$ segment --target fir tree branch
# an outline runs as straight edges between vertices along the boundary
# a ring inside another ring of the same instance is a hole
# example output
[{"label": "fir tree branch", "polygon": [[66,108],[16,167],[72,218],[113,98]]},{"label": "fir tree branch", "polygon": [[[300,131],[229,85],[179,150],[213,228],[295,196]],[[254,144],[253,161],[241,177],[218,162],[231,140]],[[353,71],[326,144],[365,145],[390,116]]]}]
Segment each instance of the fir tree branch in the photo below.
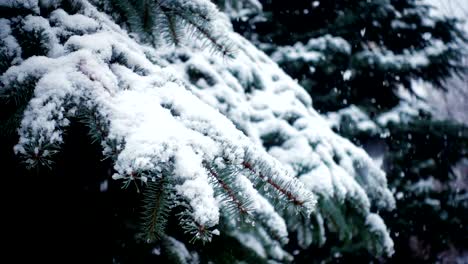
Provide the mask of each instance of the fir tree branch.
[{"label": "fir tree branch", "polygon": [[144,208],[142,219],[142,234],[146,242],[152,242],[161,238],[165,234],[165,230],[167,223],[167,219],[171,210],[171,200],[170,196],[172,189],[166,176],[162,174],[161,178],[157,179],[154,181],[148,181],[147,186],[143,194],[143,210]]},{"label": "fir tree branch", "polygon": [[[248,201],[242,201],[243,199],[237,195],[233,188],[229,185],[229,180],[217,173],[214,168],[210,166],[204,161],[204,165],[209,174],[212,178],[214,183],[222,189],[222,195],[224,194],[227,199],[229,203],[234,204],[241,216],[246,216],[250,214],[250,210],[248,207]],[[228,174],[232,177],[232,175],[229,171]]]},{"label": "fir tree branch", "polygon": [[205,47],[210,47],[213,52],[221,54],[223,56],[230,57],[234,57],[234,46],[225,33],[219,27],[216,23],[219,18],[216,17],[219,12],[215,5],[207,1],[189,1],[141,0],[111,0],[117,10],[126,20],[130,30],[140,35],[143,40],[152,42],[152,44],[156,44],[158,35],[162,35],[169,43],[179,47],[185,34],[184,29],[192,33],[191,35],[201,41]]},{"label": "fir tree branch", "polygon": [[218,52],[225,57],[234,57],[235,52],[234,51],[233,44],[229,42],[225,36],[221,36],[214,34],[213,29],[210,29],[210,25],[209,22],[201,20],[202,21],[197,21],[194,17],[186,15],[184,12],[174,11],[176,15],[180,17],[193,29],[194,29],[193,33],[198,33],[198,38],[202,40],[206,40],[208,45],[211,46],[213,51]]},{"label": "fir tree branch", "polygon": [[127,18],[127,22],[131,30],[135,32],[140,34],[144,32],[139,13],[134,7],[130,1],[126,0],[112,0],[112,2],[116,7],[122,11],[123,15]]},{"label": "fir tree branch", "polygon": [[287,186],[281,186],[281,184],[276,182],[271,178],[267,177],[261,172],[257,172],[257,170],[253,168],[252,164],[246,161],[245,160],[242,164],[243,167],[249,170],[252,174],[257,176],[263,181],[269,184],[276,190],[281,194],[285,196],[290,201],[294,204],[298,206],[300,206],[304,205],[304,201],[302,201],[297,197],[289,190]]},{"label": "fir tree branch", "polygon": [[208,228],[204,225],[200,224],[193,218],[191,206],[186,203],[187,202],[183,200],[178,202],[178,205],[184,209],[176,215],[179,217],[180,225],[184,231],[184,233],[192,235],[192,236],[188,242],[193,243],[200,240],[203,244],[207,242],[211,242],[213,234],[213,231]]},{"label": "fir tree branch", "polygon": [[161,27],[163,32],[169,41],[170,42],[174,43],[175,46],[180,46],[182,33],[178,23],[177,24],[176,17],[172,15],[166,10],[161,5],[157,4],[157,7],[161,14],[162,19],[166,22],[166,26],[165,27]]}]

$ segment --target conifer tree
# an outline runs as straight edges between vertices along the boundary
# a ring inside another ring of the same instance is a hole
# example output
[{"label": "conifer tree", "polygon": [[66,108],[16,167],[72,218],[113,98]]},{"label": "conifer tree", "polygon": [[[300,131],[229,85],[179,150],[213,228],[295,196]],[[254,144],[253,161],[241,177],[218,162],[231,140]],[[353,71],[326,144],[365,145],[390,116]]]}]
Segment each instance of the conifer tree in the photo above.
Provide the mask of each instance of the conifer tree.
[{"label": "conifer tree", "polygon": [[[466,250],[467,234],[466,225],[460,224],[467,221],[467,189],[463,183],[466,179],[466,159],[468,151],[467,127],[454,121],[437,119],[436,108],[426,103],[423,97],[433,89],[447,90],[452,88],[444,81],[454,75],[466,72],[462,59],[466,53],[466,36],[456,18],[435,16],[430,5],[416,0],[338,1],[286,1],[264,0],[262,13],[255,18],[247,20],[233,20],[236,29],[263,48],[288,74],[297,79],[312,97],[314,108],[326,116],[335,131],[367,149],[367,151],[381,160],[397,199],[397,210],[384,216],[393,233],[392,238],[396,241],[394,260],[437,262],[447,250]],[[359,250],[344,254],[349,258],[363,256]],[[313,251],[304,252],[304,258],[311,256]]]},{"label": "conifer tree", "polygon": [[[247,40],[232,31],[230,21],[208,0],[154,0],[102,1],[96,0],[0,1],[0,47],[2,51],[0,81],[1,156],[7,171],[13,171],[12,178],[21,183],[34,206],[21,204],[37,211],[20,214],[25,220],[40,224],[44,233],[33,238],[48,236],[70,254],[78,248],[82,256],[104,256],[118,263],[147,262],[157,260],[179,263],[232,263],[237,261],[292,262],[296,248],[288,248],[288,240],[294,240],[303,247],[325,243],[328,229],[348,244],[359,238],[357,245],[377,255],[391,255],[394,245],[377,210],[393,209],[395,201],[387,186],[385,174],[375,166],[365,152],[334,133],[312,107],[311,100],[304,90]],[[41,232],[26,225],[27,233]],[[84,245],[75,239],[88,237]]]}]

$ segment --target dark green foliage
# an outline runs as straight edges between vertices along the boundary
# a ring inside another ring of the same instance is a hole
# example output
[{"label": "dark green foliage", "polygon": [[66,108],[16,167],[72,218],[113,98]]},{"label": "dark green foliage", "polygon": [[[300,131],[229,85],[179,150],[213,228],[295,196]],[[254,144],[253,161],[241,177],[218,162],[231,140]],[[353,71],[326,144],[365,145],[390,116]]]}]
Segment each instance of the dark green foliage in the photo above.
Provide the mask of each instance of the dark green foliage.
[{"label": "dark green foliage", "polygon": [[6,88],[4,84],[0,82],[0,105],[2,110],[0,113],[0,134],[12,136],[10,135],[16,134],[16,130],[19,126],[24,111],[30,99],[32,98],[35,86],[37,82],[37,78],[33,76],[27,76],[21,81],[17,81],[13,82]]},{"label": "dark green foliage", "polygon": [[190,81],[192,82],[190,83],[196,83],[201,80],[203,80],[205,81],[207,85],[212,86],[216,84],[216,80],[207,72],[205,72],[199,67],[194,66],[196,65],[189,65],[186,71]]},{"label": "dark green foliage", "polygon": [[126,23],[131,31],[137,34],[144,41],[156,45],[160,45],[162,41],[177,46],[181,45],[187,34],[192,38],[196,38],[201,42],[203,46],[208,48],[212,51],[227,57],[233,57],[235,49],[225,34],[217,27],[221,26],[214,21],[218,18],[213,17],[217,11],[214,5],[202,2],[198,2],[191,4],[185,1],[145,0],[112,0],[110,6],[119,15],[122,22]]},{"label": "dark green foliage", "polygon": [[439,180],[445,182],[453,179],[452,167],[460,160],[464,158],[468,158],[468,127],[451,121],[419,120],[413,122],[400,124],[389,124],[389,128],[391,136],[388,140],[387,144],[390,152],[388,156],[388,171],[393,175],[404,175],[404,180],[414,182],[430,176],[434,176]]},{"label": "dark green foliage", "polygon": [[11,65],[14,58],[14,57],[9,54],[8,55],[8,50],[3,40],[0,40],[0,74],[3,74]]},{"label": "dark green foliage", "polygon": [[[468,202],[467,197],[468,191],[459,184],[463,184],[454,172],[454,166],[463,158],[468,158],[468,127],[449,121],[418,120],[407,124],[394,124],[390,126],[391,134],[388,145],[390,152],[386,161],[390,177],[391,185],[395,187],[402,197],[397,200],[397,205],[400,210],[386,216],[387,222],[393,229],[395,233],[396,250],[402,253],[396,256],[399,260],[406,254],[417,260],[432,262],[437,261],[438,254],[451,246],[464,249],[468,241],[468,230],[465,224],[468,220]],[[410,242],[419,247],[417,252],[409,250],[407,246]],[[466,177],[462,172],[462,177]]]},{"label": "dark green foliage", "polygon": [[102,142],[108,134],[109,125],[100,115],[95,106],[93,109],[81,108],[77,115],[80,121],[88,127],[89,131],[88,135],[89,135],[93,144]]},{"label": "dark green foliage", "polygon": [[143,206],[142,229],[143,239],[148,242],[152,242],[164,236],[167,219],[171,209],[173,200],[171,196],[173,189],[168,180],[169,175],[162,175],[161,177],[153,180],[151,178],[148,182],[144,192]]},{"label": "dark green foliage", "polygon": [[21,2],[13,2],[5,1],[5,3],[0,3],[0,17],[5,18],[10,18],[18,16],[25,16],[33,13],[31,9],[27,7],[27,3],[21,4]]},{"label": "dark green foliage", "polygon": [[272,148],[272,147],[279,146],[284,142],[286,141],[285,136],[280,133],[281,132],[275,131],[271,131],[271,133],[265,134],[261,136],[261,138],[263,142],[264,147],[268,150]]},{"label": "dark green foliage", "polygon": [[265,258],[260,256],[255,252],[241,244],[236,238],[230,237],[225,235],[221,235],[221,236],[214,238],[212,243],[208,244],[204,249],[203,247],[203,253],[200,259],[202,263],[208,263],[211,261],[215,263],[225,264],[242,262],[249,263],[265,264],[269,262]]},{"label": "dark green foliage", "polygon": [[47,35],[43,29],[35,29],[31,31],[28,31],[23,28],[21,24],[14,28],[14,34],[22,50],[21,54],[23,59],[26,59],[32,56],[42,56],[47,55],[50,47],[48,45],[49,41]]},{"label": "dark green foliage", "polygon": [[75,14],[77,13],[83,8],[82,3],[81,1],[77,0],[63,0],[59,3],[61,4],[61,8],[69,14]]},{"label": "dark green foliage", "polygon": [[[364,213],[359,211],[353,200],[342,204],[336,199],[320,198],[318,204],[320,215],[324,216],[324,219],[319,221],[317,216],[312,215],[311,218],[304,218],[297,224],[300,226],[292,228],[296,231],[298,241],[291,241],[289,245],[293,250],[299,250],[299,260],[310,254],[310,251],[314,251],[318,250],[323,253],[328,251],[328,255],[314,259],[316,263],[328,258],[332,259],[336,255],[340,256],[344,254],[363,253],[362,248],[367,248],[369,256],[382,256],[386,254],[385,249],[381,247],[382,235],[377,232],[369,231],[366,227]],[[327,238],[320,236],[320,228],[324,228],[327,232]],[[304,231],[309,229],[309,233]],[[362,230],[368,230],[363,233]]]},{"label": "dark green foliage", "polygon": [[112,56],[109,61],[108,63],[111,64],[118,64],[124,66],[128,68],[137,74],[141,76],[146,76],[149,74],[147,69],[144,68],[139,65],[136,65],[129,63],[127,57],[120,51],[114,48],[112,52]]},{"label": "dark green foliage", "polygon": [[117,157],[119,153],[119,147],[123,145],[123,142],[116,139],[108,139],[109,131],[109,121],[102,117],[96,106],[89,108],[79,105],[75,107],[78,109],[76,115],[72,120],[77,120],[88,128],[88,135],[90,139],[92,144],[100,144],[105,141],[108,147],[109,147],[109,151],[105,153],[105,158],[113,161],[117,160]]}]

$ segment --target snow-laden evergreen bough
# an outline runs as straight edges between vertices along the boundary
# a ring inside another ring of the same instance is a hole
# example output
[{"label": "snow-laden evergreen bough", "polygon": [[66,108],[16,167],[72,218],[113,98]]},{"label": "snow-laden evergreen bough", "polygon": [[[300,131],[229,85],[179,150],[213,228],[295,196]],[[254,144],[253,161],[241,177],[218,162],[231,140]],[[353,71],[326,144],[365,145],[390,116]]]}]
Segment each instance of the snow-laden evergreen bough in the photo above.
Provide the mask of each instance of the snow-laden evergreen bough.
[{"label": "snow-laden evergreen bough", "polygon": [[[379,216],[370,212],[371,204],[379,208],[394,208],[394,200],[386,186],[385,174],[378,169],[364,151],[354,146],[348,141],[336,135],[329,129],[329,125],[311,106],[311,100],[304,90],[264,54],[243,38],[236,34],[232,34],[231,38],[239,48],[236,58],[226,63],[222,58],[212,56],[208,53],[193,52],[185,49],[166,54],[167,58],[175,68],[175,73],[183,73],[181,77],[191,83],[192,91],[206,102],[219,110],[253,141],[267,150],[269,154],[277,159],[310,190],[319,198],[318,208],[309,218],[297,217],[287,212],[283,213],[290,231],[296,232],[298,245],[305,250],[312,244],[322,245],[326,238],[325,229],[337,232],[342,240],[348,242],[360,236],[359,247],[367,248],[375,254],[391,254],[393,245],[383,222]],[[350,213],[353,217],[346,219]]]},{"label": "snow-laden evergreen bough", "polygon": [[[282,248],[288,241],[288,229],[296,234],[298,245],[306,250],[311,244],[322,245],[328,232],[337,232],[342,240],[348,243],[358,236],[360,246],[367,248],[375,254],[392,254],[392,243],[388,231],[379,216],[371,211],[371,206],[382,209],[391,209],[394,205],[393,197],[387,187],[384,173],[375,166],[365,152],[333,133],[311,106],[311,100],[298,84],[281,71],[269,58],[244,39],[231,31],[229,24],[209,1],[127,1],[143,3],[143,10],[130,9],[109,1],[42,1],[2,1],[2,17],[0,21],[0,48],[2,52],[0,93],[3,105],[11,110],[3,125],[18,126],[19,141],[14,150],[29,167],[45,166],[53,169],[53,161],[63,143],[63,136],[72,121],[79,119],[87,124],[91,138],[102,146],[103,154],[114,162],[114,179],[141,186],[146,194],[142,226],[142,238],[148,241],[161,239],[181,258],[189,258],[184,243],[197,240],[209,241],[219,233],[238,239],[243,246],[263,259],[291,260],[292,256]],[[177,241],[164,231],[168,216],[176,213],[180,220],[180,225],[189,235],[186,241]],[[153,8],[158,19],[136,19],[131,13]],[[186,45],[185,32],[201,40],[196,44]],[[163,43],[168,40],[181,46],[173,49]],[[134,34],[131,38],[122,26]],[[233,50],[236,58],[229,58]]]}]

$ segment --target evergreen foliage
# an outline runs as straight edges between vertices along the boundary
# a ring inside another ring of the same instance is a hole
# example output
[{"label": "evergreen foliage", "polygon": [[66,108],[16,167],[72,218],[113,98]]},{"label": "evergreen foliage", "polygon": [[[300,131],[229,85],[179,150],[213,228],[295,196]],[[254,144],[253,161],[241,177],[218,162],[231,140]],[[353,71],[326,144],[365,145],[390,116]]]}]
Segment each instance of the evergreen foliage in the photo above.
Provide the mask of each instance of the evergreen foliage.
[{"label": "evergreen foliage", "polygon": [[[384,174],[363,151],[334,133],[312,107],[311,99],[303,89],[249,42],[231,31],[229,22],[208,0],[124,1],[72,0],[27,1],[13,0],[0,3],[0,49],[2,53],[0,89],[2,111],[0,117],[6,132],[1,134],[2,156],[12,163],[4,165],[15,170],[15,177],[46,182],[36,186],[42,190],[66,189],[70,185],[95,192],[108,190],[111,202],[109,213],[112,227],[102,224],[103,229],[111,229],[112,248],[109,254],[115,262],[148,262],[157,260],[177,263],[259,261],[292,262],[297,249],[301,251],[325,243],[337,245],[336,253],[344,247],[364,248],[376,256],[393,254],[393,243],[378,211],[393,209],[395,203]],[[35,172],[25,172],[17,167],[19,158]],[[257,1],[245,1],[247,7],[258,7]],[[226,62],[233,46],[237,55]],[[67,196],[66,190],[60,190],[60,195]],[[87,205],[99,202],[91,199]],[[181,46],[171,47],[164,42]],[[233,247],[227,251],[225,244]]]},{"label": "evergreen foliage", "polygon": [[[263,11],[254,18],[246,21],[233,19],[234,27],[264,50],[289,74],[298,80],[311,96],[315,108],[327,117],[334,131],[364,147],[378,159],[383,159],[383,167],[387,173],[390,185],[397,198],[397,211],[382,214],[392,231],[396,253],[392,261],[420,261],[431,262],[442,261],[446,250],[466,250],[467,228],[459,224],[466,221],[466,169],[466,126],[449,120],[438,120],[431,112],[435,108],[424,101],[424,94],[430,92],[431,87],[445,91],[452,89],[445,81],[453,75],[467,73],[462,59],[466,54],[466,34],[462,30],[458,19],[434,15],[432,7],[416,0],[352,1],[285,1],[263,0]],[[337,250],[345,255],[345,260],[369,261],[375,259],[350,247]],[[317,254],[331,255],[334,246],[322,245],[322,249],[303,253],[303,259],[309,261]],[[338,260],[330,256],[329,261]]]},{"label": "evergreen foliage", "polygon": [[[180,0],[176,1],[158,0],[114,0],[109,4],[102,4],[103,8],[106,12],[115,13],[117,17],[123,19],[131,31],[139,35],[141,39],[154,45],[161,45],[163,41],[171,45],[181,46],[184,41],[196,39],[212,51],[231,58],[235,53],[235,48],[226,35],[224,27],[226,27],[220,20],[218,11],[215,5],[208,1],[188,1]],[[99,5],[99,0],[95,2]]]},{"label": "evergreen foliage", "polygon": [[168,182],[170,181],[166,178],[171,176],[166,171],[160,179],[148,182],[143,199],[144,205],[142,228],[142,233],[146,241],[151,242],[161,238],[164,234],[165,229],[172,205],[171,204],[175,198],[170,196],[175,194],[174,188]]}]

